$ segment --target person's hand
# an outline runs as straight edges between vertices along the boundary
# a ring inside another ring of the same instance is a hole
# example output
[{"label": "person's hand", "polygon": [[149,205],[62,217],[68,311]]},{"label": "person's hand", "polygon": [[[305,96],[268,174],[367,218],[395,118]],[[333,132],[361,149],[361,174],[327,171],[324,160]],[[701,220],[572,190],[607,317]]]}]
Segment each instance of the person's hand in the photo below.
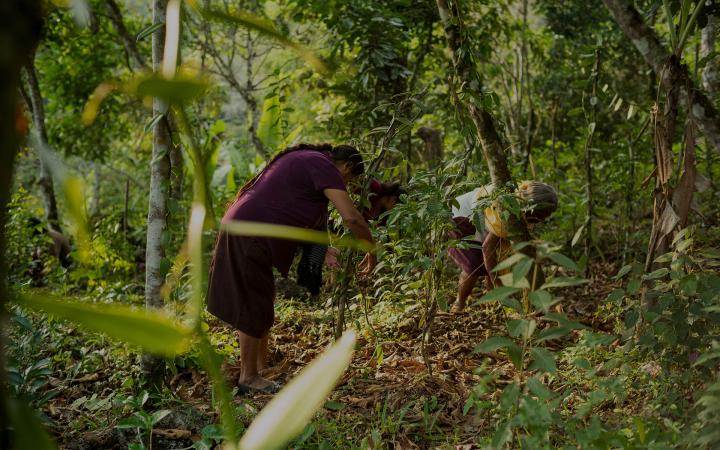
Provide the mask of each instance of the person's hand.
[{"label": "person's hand", "polygon": [[367,253],[361,262],[358,267],[358,274],[359,278],[367,278],[372,272],[377,264],[377,260],[374,254],[370,253]]},{"label": "person's hand", "polygon": [[338,252],[337,248],[329,247],[326,252],[324,261],[327,266],[331,269],[336,270],[340,268],[340,265],[337,258]]}]

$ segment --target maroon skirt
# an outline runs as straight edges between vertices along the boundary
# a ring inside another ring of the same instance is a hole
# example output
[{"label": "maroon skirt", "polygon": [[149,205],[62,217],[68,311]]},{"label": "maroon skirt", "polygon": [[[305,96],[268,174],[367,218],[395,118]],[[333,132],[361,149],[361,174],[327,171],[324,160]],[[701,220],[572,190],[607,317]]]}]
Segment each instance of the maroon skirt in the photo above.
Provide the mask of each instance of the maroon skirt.
[{"label": "maroon skirt", "polygon": [[219,232],[210,269],[208,288],[208,302],[207,309],[210,313],[244,333],[253,337],[260,338],[266,336],[274,321],[274,308],[275,288],[270,251],[257,238],[231,235],[224,232]]},{"label": "maroon skirt", "polygon": [[[457,248],[449,248],[448,253],[451,258],[460,269],[469,275],[487,275],[484,265],[484,258],[481,248],[482,242],[472,239],[462,239],[465,241],[478,248],[459,249]],[[450,237],[454,239],[461,239],[470,236],[476,235],[476,229],[469,219],[464,217],[457,217],[452,219],[456,225],[456,229],[450,232]]]}]

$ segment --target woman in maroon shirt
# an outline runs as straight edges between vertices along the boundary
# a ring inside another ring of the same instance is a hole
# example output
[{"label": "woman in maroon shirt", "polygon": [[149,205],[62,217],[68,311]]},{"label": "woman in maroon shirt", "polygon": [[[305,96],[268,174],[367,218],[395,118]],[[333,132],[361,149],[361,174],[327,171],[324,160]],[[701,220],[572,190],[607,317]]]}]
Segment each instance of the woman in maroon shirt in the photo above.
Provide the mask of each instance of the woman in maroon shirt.
[{"label": "woman in maroon shirt", "polygon": [[[364,167],[361,156],[354,147],[346,145],[337,146],[301,144],[287,149],[270,161],[264,170],[244,186],[223,217],[223,223],[236,220],[270,223],[322,230],[326,223],[328,201],[333,203],[346,225],[356,238],[375,244],[365,221],[348,196],[346,185],[351,179],[363,173]],[[277,391],[277,385],[261,377],[258,372],[264,368],[268,346],[269,331],[274,321],[274,299],[275,295],[273,267],[286,277],[299,242],[282,239],[231,235],[221,231],[218,236],[210,270],[207,311],[239,330],[241,373],[238,383],[241,391],[257,390],[271,392]],[[360,275],[367,276],[376,264],[374,255],[367,254]]]}]

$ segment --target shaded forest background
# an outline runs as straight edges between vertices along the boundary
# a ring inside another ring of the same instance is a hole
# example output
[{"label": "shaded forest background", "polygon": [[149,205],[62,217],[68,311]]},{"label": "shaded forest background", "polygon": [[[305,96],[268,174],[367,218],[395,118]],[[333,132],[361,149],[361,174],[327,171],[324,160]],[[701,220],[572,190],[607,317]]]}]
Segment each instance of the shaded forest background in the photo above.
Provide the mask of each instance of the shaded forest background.
[{"label": "shaded forest background", "polygon": [[[720,383],[718,379],[720,300],[719,158],[720,132],[716,5],[712,2],[595,0],[335,1],[94,1],[41,3],[44,24],[37,48],[24,54],[15,91],[20,110],[14,121],[24,138],[17,153],[6,211],[4,258],[10,294],[3,293],[6,381],[2,395],[11,414],[18,397],[62,448],[208,448],[237,441],[270,398],[237,396],[221,379],[231,378],[238,351],[232,332],[201,312],[207,267],[221,214],[243,184],[278,151],[297,142],[353,143],[367,157],[371,177],[403,183],[409,193],[387,217],[387,227],[376,227],[381,263],[368,283],[353,278],[358,255],[344,249],[341,270],[314,301],[289,281],[278,280],[277,327],[270,376],[286,383],[348,328],[358,333],[353,359],[318,414],[279,444],[299,448],[709,448],[720,445]],[[456,318],[446,313],[458,276],[446,257],[453,197],[490,182],[502,185],[529,178],[555,186],[561,205],[550,221],[533,230],[531,247],[520,248],[504,267],[512,272],[504,287],[488,292],[480,285],[469,313]],[[122,313],[163,308],[154,331],[107,331]],[[541,264],[548,281],[531,289],[534,263]],[[173,21],[177,20],[178,51],[167,51]],[[3,439],[23,437],[18,423]]]}]

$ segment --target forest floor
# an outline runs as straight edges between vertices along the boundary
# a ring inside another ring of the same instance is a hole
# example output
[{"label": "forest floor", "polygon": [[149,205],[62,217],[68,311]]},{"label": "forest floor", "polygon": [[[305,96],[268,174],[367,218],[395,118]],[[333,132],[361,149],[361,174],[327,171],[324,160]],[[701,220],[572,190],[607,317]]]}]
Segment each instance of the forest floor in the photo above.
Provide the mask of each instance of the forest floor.
[{"label": "forest floor", "polygon": [[[296,448],[473,448],[479,436],[491,435],[498,423],[491,410],[482,410],[467,403],[476,385],[489,382],[490,387],[481,393],[484,400],[497,401],[503,386],[520,376],[503,351],[487,355],[472,352],[476,345],[492,335],[503,334],[507,310],[496,304],[471,305],[463,315],[438,312],[425,349],[433,371],[431,376],[422,356],[420,319],[423,310],[416,298],[401,302],[377,302],[366,317],[361,306],[351,307],[349,323],[359,330],[359,341],[351,364],[326,404],[292,446]],[[116,427],[133,416],[150,416],[160,410],[171,411],[153,426],[153,448],[210,448],[219,437],[209,381],[191,356],[177,361],[177,369],[162,393],[148,396],[134,381],[139,373],[138,358],[131,349],[64,328],[73,338],[58,345],[75,348],[67,355],[74,372],[72,376],[55,370],[46,389],[54,389],[59,394],[42,407],[63,449],[124,448],[140,441],[151,426]],[[284,385],[332,342],[335,308],[306,301],[279,299],[271,340],[270,363],[263,375]],[[621,348],[617,338],[606,339],[593,350],[576,346],[583,332],[577,330],[561,339],[548,342],[550,349],[561,351],[556,374],[543,380],[554,392],[573,391],[566,398],[568,412],[587,400],[589,392],[600,389],[597,380],[589,382],[572,362],[579,356],[585,356],[596,366],[593,375],[618,376],[618,364],[607,364],[615,358],[628,359],[628,355],[611,356]],[[613,333],[618,318],[603,312],[602,304],[617,283],[608,276],[617,270],[612,267],[599,267],[591,284],[565,289],[558,308],[596,333]],[[649,391],[660,370],[649,361],[637,361],[637,370],[622,380],[627,389],[589,405],[602,415],[605,409],[621,425],[636,415],[653,414],[651,398],[661,395]],[[238,349],[234,333],[217,321],[210,320],[212,341],[226,357],[225,371],[231,383],[237,376]],[[237,416],[247,425],[272,396],[258,394],[251,396],[235,395]],[[44,349],[51,355],[60,349]]]}]

